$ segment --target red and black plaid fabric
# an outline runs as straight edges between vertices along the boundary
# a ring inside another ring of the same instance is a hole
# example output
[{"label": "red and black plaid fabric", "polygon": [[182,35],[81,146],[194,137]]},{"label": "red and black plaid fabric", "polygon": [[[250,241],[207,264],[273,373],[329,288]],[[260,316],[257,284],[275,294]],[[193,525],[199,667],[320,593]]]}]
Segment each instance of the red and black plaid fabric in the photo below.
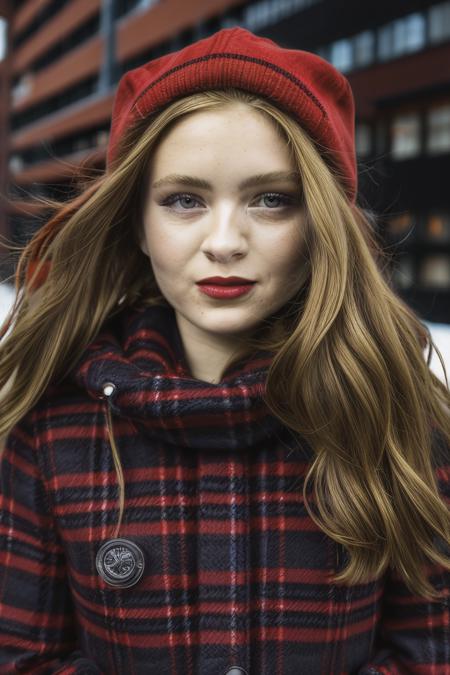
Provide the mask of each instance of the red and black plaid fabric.
[{"label": "red and black plaid fabric", "polygon": [[[0,466],[0,673],[93,673],[137,675],[224,675],[235,665],[250,675],[389,674],[450,675],[450,640],[449,573],[430,566],[429,576],[436,588],[445,589],[445,599],[431,603],[411,593],[392,571],[382,579],[348,587],[332,584],[331,575],[346,563],[345,551],[315,526],[302,501],[302,482],[312,456],[309,445],[272,417],[260,398],[271,355],[263,352],[229,370],[218,385],[194,379],[187,368],[173,310],[167,306],[125,312],[109,321],[68,378],[48,388],[36,406],[10,432]],[[146,561],[140,581],[125,589],[107,584],[95,565],[99,548],[114,537],[118,514],[118,485],[107,426],[107,405],[111,406],[114,439],[120,454],[126,488],[123,524],[118,536],[138,545]],[[437,470],[442,494],[450,498],[449,449],[444,448],[444,461]],[[110,400],[104,397],[105,382],[116,385]]]}]

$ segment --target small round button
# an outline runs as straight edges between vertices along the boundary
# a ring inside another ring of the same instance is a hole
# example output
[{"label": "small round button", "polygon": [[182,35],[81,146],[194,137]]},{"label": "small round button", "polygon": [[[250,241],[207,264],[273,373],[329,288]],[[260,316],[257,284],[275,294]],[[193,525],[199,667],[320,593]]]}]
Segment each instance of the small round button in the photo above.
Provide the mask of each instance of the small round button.
[{"label": "small round button", "polygon": [[113,383],[109,382],[105,382],[102,387],[104,396],[109,397],[113,394],[116,389],[116,385]]},{"label": "small round button", "polygon": [[224,674],[227,675],[248,675],[247,671],[241,667],[237,666],[233,666]]},{"label": "small round button", "polygon": [[106,583],[115,587],[126,588],[134,585],[139,581],[143,574],[144,568],[144,556],[142,550],[132,541],[122,538],[116,538],[108,541],[103,544],[98,551],[96,557],[96,567],[99,574]]}]

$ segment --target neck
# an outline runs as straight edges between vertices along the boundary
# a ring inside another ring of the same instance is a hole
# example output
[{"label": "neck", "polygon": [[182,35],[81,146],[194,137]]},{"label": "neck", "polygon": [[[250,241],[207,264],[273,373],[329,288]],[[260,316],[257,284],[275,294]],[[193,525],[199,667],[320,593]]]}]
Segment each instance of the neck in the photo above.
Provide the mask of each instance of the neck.
[{"label": "neck", "polygon": [[185,361],[192,377],[205,382],[216,384],[222,380],[228,365],[235,356],[242,343],[240,335],[212,335],[200,330],[180,314],[175,313],[177,326],[181,340]]}]

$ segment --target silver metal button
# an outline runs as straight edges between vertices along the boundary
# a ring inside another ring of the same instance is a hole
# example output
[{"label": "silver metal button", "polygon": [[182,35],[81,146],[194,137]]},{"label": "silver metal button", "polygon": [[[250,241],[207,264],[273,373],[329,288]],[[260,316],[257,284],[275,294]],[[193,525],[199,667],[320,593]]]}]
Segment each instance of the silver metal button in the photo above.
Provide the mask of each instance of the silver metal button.
[{"label": "silver metal button", "polygon": [[116,389],[116,385],[114,383],[108,382],[103,384],[103,392],[106,397],[108,397],[112,395]]},{"label": "silver metal button", "polygon": [[224,674],[227,675],[248,675],[247,671],[241,667],[237,666],[233,666]]},{"label": "silver metal button", "polygon": [[142,577],[144,570],[144,555],[141,549],[132,541],[122,538],[116,538],[108,541],[103,544],[98,551],[96,557],[96,567],[99,574],[106,583],[112,586],[122,588],[127,588],[136,584]]}]

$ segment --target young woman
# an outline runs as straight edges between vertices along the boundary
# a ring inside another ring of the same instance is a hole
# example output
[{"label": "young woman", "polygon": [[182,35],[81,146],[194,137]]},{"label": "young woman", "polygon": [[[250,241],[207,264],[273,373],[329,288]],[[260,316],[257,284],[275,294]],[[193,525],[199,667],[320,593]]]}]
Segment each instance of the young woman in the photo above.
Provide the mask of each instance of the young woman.
[{"label": "young woman", "polygon": [[1,465],[0,672],[204,675],[242,675],[450,673],[449,538],[450,393],[429,368],[432,341],[419,317],[395,294],[384,274],[371,220],[357,204],[353,98],[347,79],[315,54],[287,49],[235,26],[124,74],[114,101],[106,173],[56,212],[23,251],[16,273],[17,298],[0,344],[0,383],[3,387],[0,433],[5,439]]}]

